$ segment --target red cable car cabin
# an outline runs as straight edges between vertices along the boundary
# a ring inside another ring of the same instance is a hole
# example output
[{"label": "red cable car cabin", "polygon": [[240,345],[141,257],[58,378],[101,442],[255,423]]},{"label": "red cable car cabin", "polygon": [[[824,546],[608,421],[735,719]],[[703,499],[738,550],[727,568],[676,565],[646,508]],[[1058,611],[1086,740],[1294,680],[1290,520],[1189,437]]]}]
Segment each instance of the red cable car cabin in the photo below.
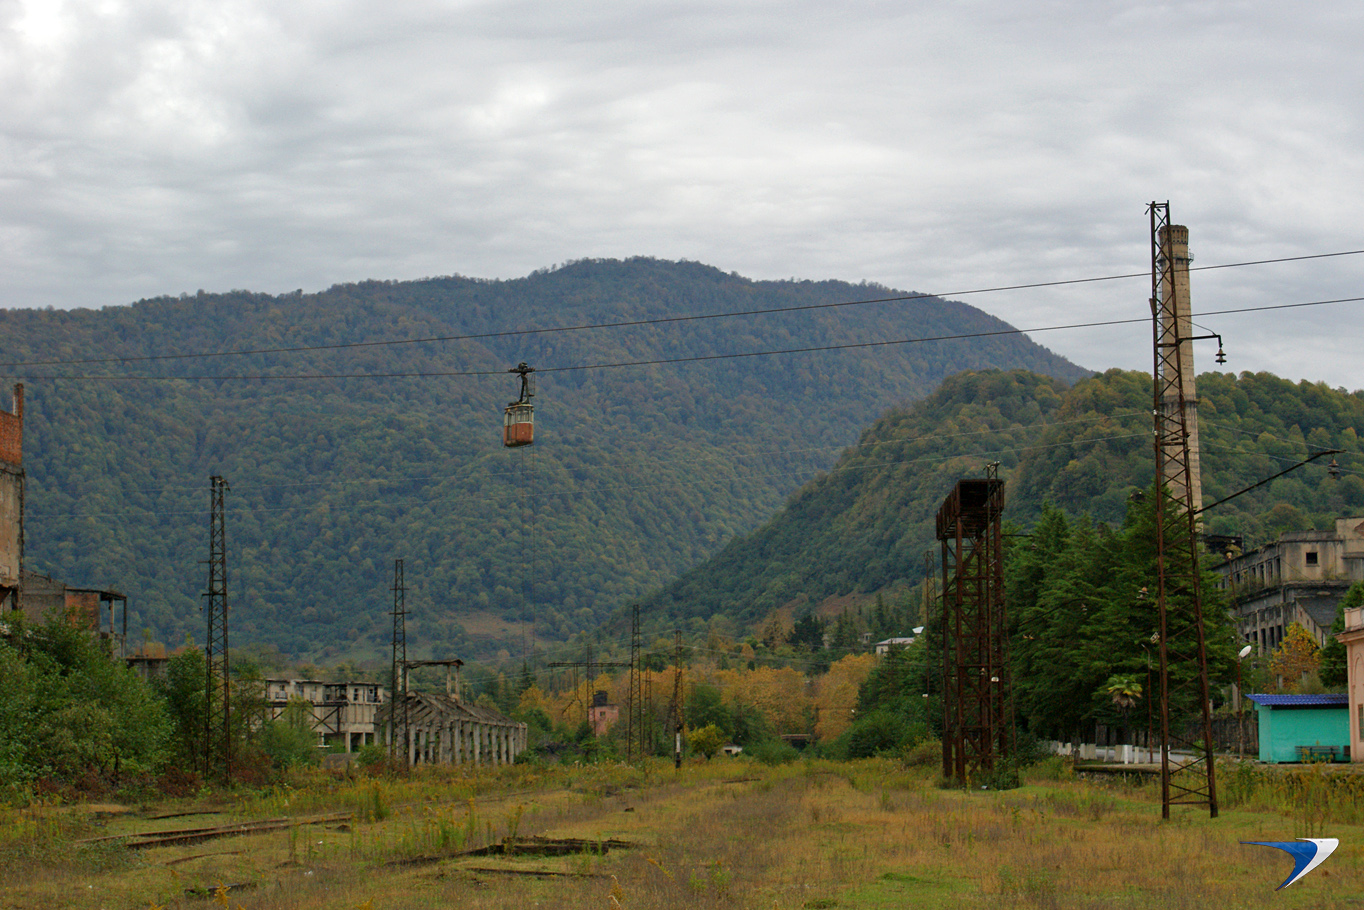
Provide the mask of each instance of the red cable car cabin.
[{"label": "red cable car cabin", "polygon": [[508,404],[504,411],[504,447],[517,447],[533,444],[534,421],[533,416],[533,407],[529,402],[519,401]]},{"label": "red cable car cabin", "polygon": [[509,403],[504,410],[504,432],[503,439],[505,447],[519,447],[533,444],[534,421],[533,416],[533,407],[530,402],[535,392],[532,374],[535,370],[523,362],[516,367],[508,371],[519,374],[521,381],[520,395],[517,401]]}]

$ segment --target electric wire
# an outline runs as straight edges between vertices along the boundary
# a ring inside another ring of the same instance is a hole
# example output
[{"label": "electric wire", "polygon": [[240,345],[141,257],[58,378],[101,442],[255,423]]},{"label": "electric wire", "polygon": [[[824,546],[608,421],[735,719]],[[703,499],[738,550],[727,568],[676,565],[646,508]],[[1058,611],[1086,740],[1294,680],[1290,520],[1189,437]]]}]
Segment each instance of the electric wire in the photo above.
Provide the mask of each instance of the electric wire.
[{"label": "electric wire", "polygon": [[[123,357],[0,363],[0,368],[26,366],[140,362],[308,352],[513,337],[653,325],[860,306],[873,304],[927,300],[948,300],[958,297],[1150,277],[1149,271],[984,287],[942,293],[915,293],[857,300],[752,309],[711,314],[701,314],[534,329],[522,329],[409,339],[400,339],[272,348],[249,349],[220,352],[200,352]],[[1360,255],[1364,250],[1344,251],[1190,267],[1190,271],[1205,271]]]},{"label": "electric wire", "polygon": [[[720,354],[561,366],[538,367],[537,372],[543,374],[683,364],[865,349],[892,346],[964,340],[1146,323],[1150,318],[1142,317],[1036,327],[1027,329],[1011,328],[980,332],[863,342],[859,342]],[[505,375],[505,369],[481,370],[420,371],[375,373],[285,373],[277,374],[166,376],[101,374],[97,375],[25,375],[31,381],[97,381],[196,382],[255,381],[355,380],[489,377]],[[1364,301],[1364,296],[1295,303],[1226,309],[1195,314],[1200,318],[1212,315],[1228,315]]]}]

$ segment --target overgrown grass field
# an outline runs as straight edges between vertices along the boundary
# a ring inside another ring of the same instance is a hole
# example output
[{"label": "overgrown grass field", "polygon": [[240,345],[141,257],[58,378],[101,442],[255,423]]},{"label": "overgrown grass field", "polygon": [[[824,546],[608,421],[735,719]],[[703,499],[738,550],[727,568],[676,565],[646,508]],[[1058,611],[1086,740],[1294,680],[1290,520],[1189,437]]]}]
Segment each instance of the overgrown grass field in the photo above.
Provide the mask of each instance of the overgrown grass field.
[{"label": "overgrown grass field", "polygon": [[[1020,789],[999,792],[942,790],[931,768],[909,768],[888,760],[798,762],[772,767],[740,759],[718,759],[673,770],[669,763],[485,769],[424,769],[404,779],[308,775],[285,787],[177,802],[27,807],[0,811],[0,906],[17,908],[444,908],[879,908],[884,907],[1157,908],[1358,907],[1364,899],[1364,776],[1312,767],[1284,771],[1244,766],[1224,769],[1222,817],[1210,821],[1205,810],[1176,808],[1173,820],[1162,822],[1155,785],[1116,778],[1081,781],[1056,759],[1031,770]],[[1284,892],[1273,891],[1293,867],[1285,853],[1237,842],[1301,837],[1338,836],[1342,845],[1324,865]],[[122,836],[272,821],[271,830],[174,845],[134,847]],[[475,855],[477,848],[535,838],[562,840],[564,855]]]}]

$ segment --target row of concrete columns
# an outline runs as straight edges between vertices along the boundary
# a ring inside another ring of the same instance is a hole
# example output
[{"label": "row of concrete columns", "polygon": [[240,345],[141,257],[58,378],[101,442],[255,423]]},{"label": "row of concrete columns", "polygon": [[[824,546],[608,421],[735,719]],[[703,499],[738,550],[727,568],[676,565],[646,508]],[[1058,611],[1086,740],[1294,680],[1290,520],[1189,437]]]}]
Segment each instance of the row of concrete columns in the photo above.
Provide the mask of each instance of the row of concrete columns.
[{"label": "row of concrete columns", "polygon": [[[500,765],[512,762],[516,756],[527,748],[527,725],[515,723],[502,724],[465,720],[454,720],[438,724],[414,724],[408,729],[407,748],[409,764],[475,764]],[[394,731],[390,729],[389,733],[390,741]]]}]

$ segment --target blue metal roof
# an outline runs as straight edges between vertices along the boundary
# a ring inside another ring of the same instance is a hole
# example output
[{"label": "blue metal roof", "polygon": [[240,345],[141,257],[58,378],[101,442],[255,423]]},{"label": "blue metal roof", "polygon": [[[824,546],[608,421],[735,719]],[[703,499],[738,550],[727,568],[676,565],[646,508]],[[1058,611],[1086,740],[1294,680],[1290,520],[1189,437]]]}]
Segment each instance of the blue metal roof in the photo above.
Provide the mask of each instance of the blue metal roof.
[{"label": "blue metal roof", "polygon": [[1343,693],[1326,693],[1324,694],[1247,694],[1247,698],[1255,703],[1269,707],[1307,707],[1314,706],[1343,707],[1348,706],[1348,696]]}]

